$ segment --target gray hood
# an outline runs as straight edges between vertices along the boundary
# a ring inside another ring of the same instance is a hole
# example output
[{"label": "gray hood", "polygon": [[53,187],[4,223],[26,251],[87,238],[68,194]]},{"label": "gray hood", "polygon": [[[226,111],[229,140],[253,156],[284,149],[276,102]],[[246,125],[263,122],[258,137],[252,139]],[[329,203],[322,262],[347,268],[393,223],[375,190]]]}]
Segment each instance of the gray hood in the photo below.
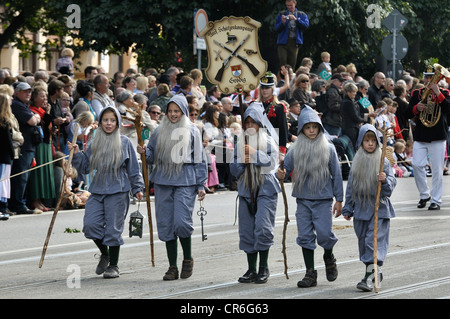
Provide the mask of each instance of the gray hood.
[{"label": "gray hood", "polygon": [[247,117],[251,117],[260,127],[264,127],[264,121],[263,119],[264,115],[262,112],[262,106],[257,103],[253,103],[245,110],[244,117],[243,121],[244,123]]},{"label": "gray hood", "polygon": [[186,97],[182,94],[176,94],[170,99],[167,105],[167,106],[172,102],[179,106],[184,115],[186,115],[188,118],[189,116],[189,108],[188,103]]},{"label": "gray hood", "polygon": [[308,123],[318,123],[322,132],[324,132],[323,126],[320,118],[315,110],[308,106],[305,106],[301,111],[301,112],[298,118],[298,125],[297,136],[301,133],[303,126]]},{"label": "gray hood", "polygon": [[[363,139],[365,135],[368,131],[372,131],[377,137],[377,131],[375,127],[373,125],[369,124],[365,124],[360,128],[358,137],[356,145],[357,149],[358,148],[361,146]],[[379,147],[380,146],[381,148],[381,144],[379,138],[376,138]]]},{"label": "gray hood", "polygon": [[110,109],[114,111],[118,120],[118,128],[120,129],[122,121],[121,115],[119,111],[115,108],[111,106],[107,106],[101,110],[99,116],[98,114],[99,123],[101,123],[101,119],[103,115],[103,114],[106,110]]}]

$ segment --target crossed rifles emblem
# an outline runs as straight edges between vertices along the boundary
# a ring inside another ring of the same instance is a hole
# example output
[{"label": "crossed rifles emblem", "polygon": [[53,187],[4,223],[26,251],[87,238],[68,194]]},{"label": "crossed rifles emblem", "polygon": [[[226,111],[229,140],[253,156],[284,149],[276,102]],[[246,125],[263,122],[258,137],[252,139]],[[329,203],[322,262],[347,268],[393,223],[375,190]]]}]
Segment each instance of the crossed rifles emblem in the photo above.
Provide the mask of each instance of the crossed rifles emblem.
[{"label": "crossed rifles emblem", "polygon": [[240,43],[234,50],[231,49],[216,40],[213,40],[215,44],[216,44],[221,47],[227,51],[231,53],[228,57],[228,58],[223,61],[222,66],[218,71],[215,77],[215,81],[221,82],[225,68],[227,67],[230,61],[233,57],[236,57],[245,63],[249,68],[255,77],[256,76],[260,73],[259,72],[253,64],[249,62],[247,58],[242,56],[237,53],[239,49],[243,46],[250,36],[249,33]]}]

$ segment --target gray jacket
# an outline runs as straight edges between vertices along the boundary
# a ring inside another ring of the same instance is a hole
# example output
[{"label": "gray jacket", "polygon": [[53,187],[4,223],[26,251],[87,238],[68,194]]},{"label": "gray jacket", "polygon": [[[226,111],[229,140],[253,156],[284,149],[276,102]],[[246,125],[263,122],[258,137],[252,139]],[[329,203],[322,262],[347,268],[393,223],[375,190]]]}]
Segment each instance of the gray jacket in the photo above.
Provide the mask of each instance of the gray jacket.
[{"label": "gray jacket", "polygon": [[[342,203],[344,194],[343,191],[343,186],[342,175],[338,158],[334,145],[330,143],[329,146],[330,157],[328,167],[331,177],[321,190],[311,190],[307,187],[305,187],[298,189],[293,188],[292,196],[301,199],[315,200],[328,199],[332,199],[334,198]],[[307,105],[301,112],[298,121],[298,135],[304,133],[301,133],[303,126],[308,123],[318,123],[320,127],[321,132],[324,132],[321,120],[315,111]],[[289,175],[294,169],[295,165],[294,152],[289,150],[284,161],[284,166],[286,170],[286,174]],[[308,181],[305,181],[305,185],[307,185]]]},{"label": "gray jacket", "polygon": [[[252,164],[245,164],[243,158],[242,160],[236,147],[234,151],[234,159],[233,163],[230,163],[230,171],[232,175],[238,179],[238,196],[250,198],[250,191],[243,186],[243,182],[241,177],[248,165],[255,165],[264,168],[264,178],[264,182],[258,190],[253,190],[254,192],[258,191],[258,196],[271,195],[281,192],[280,185],[273,172],[277,164],[278,158],[278,147],[269,134],[267,144],[267,151],[265,152],[258,150],[251,160]],[[261,128],[264,128],[264,124],[262,109],[258,106],[252,105],[246,109],[243,121],[244,122],[247,117],[251,117]]]},{"label": "gray jacket", "polygon": [[[374,188],[370,200],[374,205],[368,205],[356,200],[352,199],[353,190],[352,187],[352,183],[353,175],[351,170],[350,172],[346,190],[345,204],[341,214],[353,217],[358,220],[363,220],[367,221],[371,219],[374,214],[374,212],[377,188]],[[394,175],[389,161],[385,157],[384,162],[384,171],[386,175],[386,181],[382,183],[378,213],[378,218],[383,219],[387,219],[395,217],[395,212],[391,202],[390,197],[397,183],[397,181]],[[376,131],[375,127],[369,124],[365,124],[360,129],[360,130],[357,142],[357,147],[361,146],[364,136],[369,130],[374,132],[376,135]],[[380,145],[378,138],[377,140],[378,144]]]},{"label": "gray jacket", "polygon": [[[154,167],[151,172],[150,179],[153,183],[162,185],[175,186],[197,186],[197,190],[203,190],[208,178],[208,172],[207,168],[206,157],[202,143],[200,131],[193,125],[190,126],[191,135],[190,163],[184,163],[180,173],[178,174],[174,174],[170,177],[159,169]],[[162,126],[158,126],[151,136],[146,151],[146,159],[148,164],[153,164],[155,157],[155,153],[158,137],[161,127]],[[189,116],[188,102],[183,94],[177,94],[172,97],[169,103],[173,102],[179,106],[185,116]]]},{"label": "gray jacket", "polygon": [[[89,191],[94,194],[106,195],[107,194],[113,194],[132,191],[133,195],[144,189],[144,182],[141,173],[137,157],[136,152],[130,140],[125,136],[121,135],[122,153],[122,158],[117,178],[112,173],[107,176],[103,182],[94,178],[89,187]],[[89,174],[90,170],[89,161],[91,154],[91,147],[89,146],[85,152],[79,152],[74,154],[72,164],[78,171],[81,174]],[[121,118],[119,113],[116,108],[108,107],[103,109],[99,115],[99,119],[101,119],[103,112],[108,109],[114,110],[119,120],[118,126],[120,127]]]}]

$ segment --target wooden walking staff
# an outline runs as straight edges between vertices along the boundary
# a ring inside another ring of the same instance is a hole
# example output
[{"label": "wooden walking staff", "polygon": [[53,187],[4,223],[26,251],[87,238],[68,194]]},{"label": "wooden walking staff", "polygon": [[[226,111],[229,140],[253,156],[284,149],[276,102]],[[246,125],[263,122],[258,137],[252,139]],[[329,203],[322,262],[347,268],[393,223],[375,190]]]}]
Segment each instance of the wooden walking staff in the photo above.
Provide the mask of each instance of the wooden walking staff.
[{"label": "wooden walking staff", "polygon": [[[379,180],[378,183],[377,192],[375,201],[374,222],[373,248],[373,256],[375,287],[375,292],[378,293],[379,289],[378,275],[377,256],[377,242],[378,220],[378,212],[381,194],[381,188],[382,184]],[[382,129],[378,129],[383,135],[383,142],[381,159],[380,163],[379,174],[381,174],[384,170],[384,161],[386,154],[388,130],[392,128],[384,128]]]},{"label": "wooden walking staff", "polygon": [[[60,195],[52,217],[51,223],[50,223],[46,239],[44,244],[40,262],[39,267],[40,268],[42,267],[50,238],[57,215],[63,198],[65,193],[66,183],[67,177],[68,177],[71,164],[73,157],[74,149],[72,148],[65,168],[64,169],[64,174],[63,181],[61,186]],[[76,145],[78,133],[79,125],[76,121],[74,125],[73,134],[72,145]]]},{"label": "wooden walking staff", "polygon": [[[289,279],[288,272],[287,260],[286,249],[286,236],[287,226],[290,221],[289,219],[288,208],[287,198],[284,186],[284,180],[280,180],[280,185],[281,187],[285,210],[285,217],[283,230],[282,249],[282,253],[284,258],[284,262],[285,272],[286,279]],[[284,171],[284,159],[280,161],[280,169]]]},{"label": "wooden walking staff", "polygon": [[[143,174],[145,186],[145,193],[146,197],[147,209],[149,224],[150,239],[151,255],[152,266],[155,267],[154,256],[154,247],[153,230],[151,210],[148,173],[147,168],[145,152],[141,156]],[[142,116],[142,105],[138,105],[140,106],[136,107],[137,111],[132,110],[128,108],[125,110],[134,116],[134,118],[130,118],[122,115],[122,118],[126,119],[134,123],[136,130],[138,138],[138,144],[142,147],[144,147],[144,142],[143,142],[141,122]]]},{"label": "wooden walking staff", "polygon": [[[242,96],[243,91],[242,87],[236,87],[236,93],[238,93],[239,103],[240,116],[241,116],[242,131],[244,135],[245,145],[247,145],[248,144],[247,137],[245,137],[245,131],[244,114]],[[254,209],[256,208],[255,197],[254,199],[253,188],[252,183],[251,170],[249,165],[247,165],[248,176],[248,180],[250,191],[251,204],[251,208]],[[252,212],[250,213],[256,214],[256,211]]]}]

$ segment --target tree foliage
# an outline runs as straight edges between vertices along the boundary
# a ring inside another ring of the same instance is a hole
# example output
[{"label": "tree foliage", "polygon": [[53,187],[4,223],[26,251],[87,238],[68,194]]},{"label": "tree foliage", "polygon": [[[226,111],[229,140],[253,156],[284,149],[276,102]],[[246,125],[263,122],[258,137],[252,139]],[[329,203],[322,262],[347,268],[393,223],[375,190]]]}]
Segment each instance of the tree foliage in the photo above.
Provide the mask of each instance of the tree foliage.
[{"label": "tree foliage", "polygon": [[408,17],[409,22],[403,33],[408,40],[410,46],[409,53],[405,58],[405,62],[415,69],[422,73],[425,68],[424,61],[430,58],[437,58],[440,64],[446,67],[450,67],[450,42],[448,41],[450,38],[450,0],[438,1],[429,1],[421,0],[419,1],[411,1],[411,7],[414,14]]},{"label": "tree foliage", "polygon": [[59,9],[52,5],[56,1],[52,0],[44,0],[40,1],[30,0],[14,0],[3,3],[3,10],[0,10],[0,20],[3,31],[0,35],[0,48],[10,43],[14,43],[21,51],[24,57],[31,53],[38,53],[42,52],[41,46],[56,46],[58,41],[48,39],[43,43],[37,43],[26,33],[33,33],[42,30],[44,35],[57,35],[64,34],[66,31],[63,22],[63,14]]},{"label": "tree foliage", "polygon": [[[92,49],[97,51],[119,53],[128,52],[130,46],[138,54],[140,66],[148,67],[167,68],[171,65],[178,65],[188,69],[196,67],[197,63],[193,50],[194,8],[205,8],[210,21],[218,20],[225,16],[249,16],[263,24],[259,33],[260,47],[263,58],[269,62],[269,69],[275,72],[277,67],[275,21],[276,14],[285,9],[285,0],[218,0],[214,1],[138,0],[87,0],[83,1],[63,0],[14,0],[6,3],[6,12],[0,16],[4,27],[4,34],[0,36],[0,43],[16,42],[23,52],[40,49],[26,41],[25,30],[35,31],[41,29],[60,36],[70,35],[78,40],[73,43],[62,43],[63,46],[71,45],[76,51]],[[370,4],[374,4],[382,8],[382,19],[396,7],[409,21],[403,32],[409,43],[409,52],[402,62],[406,68],[412,67],[422,73],[423,60],[435,56],[443,66],[450,66],[449,49],[450,11],[449,0],[417,0],[413,1],[393,0],[311,0],[298,2],[297,7],[308,14],[311,26],[304,32],[304,44],[300,51],[299,59],[308,56],[318,65],[321,51],[327,51],[331,53],[333,65],[355,63],[359,72],[368,77],[380,67],[381,45],[382,39],[390,33],[386,28],[368,27],[367,22],[370,14],[367,10]],[[81,29],[68,29],[65,20],[69,14],[66,10],[68,4],[78,4],[81,9]],[[206,53],[203,57],[202,65],[206,65]]]}]

